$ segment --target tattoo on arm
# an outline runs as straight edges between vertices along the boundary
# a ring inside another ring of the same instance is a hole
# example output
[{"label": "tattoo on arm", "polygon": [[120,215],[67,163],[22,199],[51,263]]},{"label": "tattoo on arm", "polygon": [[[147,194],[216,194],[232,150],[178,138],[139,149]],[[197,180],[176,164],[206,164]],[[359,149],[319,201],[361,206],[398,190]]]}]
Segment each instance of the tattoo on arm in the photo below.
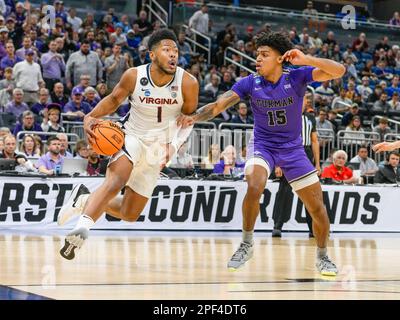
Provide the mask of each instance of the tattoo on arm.
[{"label": "tattoo on arm", "polygon": [[195,114],[195,122],[201,121],[205,121],[210,120],[233,105],[239,102],[240,98],[230,90],[225,92],[222,96],[218,98],[216,102],[210,103],[197,110]]}]

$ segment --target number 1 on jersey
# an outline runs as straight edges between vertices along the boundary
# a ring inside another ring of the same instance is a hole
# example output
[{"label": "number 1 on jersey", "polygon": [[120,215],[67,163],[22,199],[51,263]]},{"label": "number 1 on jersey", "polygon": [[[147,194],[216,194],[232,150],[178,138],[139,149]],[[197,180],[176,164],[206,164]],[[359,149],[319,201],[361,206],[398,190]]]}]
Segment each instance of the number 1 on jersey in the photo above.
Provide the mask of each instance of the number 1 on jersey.
[{"label": "number 1 on jersey", "polygon": [[162,106],[158,106],[157,109],[157,121],[158,123],[162,122]]}]

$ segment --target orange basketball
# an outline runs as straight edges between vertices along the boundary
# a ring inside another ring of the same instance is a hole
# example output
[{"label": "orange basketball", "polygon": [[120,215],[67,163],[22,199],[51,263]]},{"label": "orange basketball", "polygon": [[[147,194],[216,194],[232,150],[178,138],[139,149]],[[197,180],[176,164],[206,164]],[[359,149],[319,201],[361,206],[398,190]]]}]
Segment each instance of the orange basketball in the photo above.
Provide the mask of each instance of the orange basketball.
[{"label": "orange basketball", "polygon": [[121,129],[119,125],[111,121],[103,121],[93,127],[93,131],[96,137],[95,144],[91,146],[95,152],[101,155],[111,156],[121,149],[124,144],[124,133]]}]

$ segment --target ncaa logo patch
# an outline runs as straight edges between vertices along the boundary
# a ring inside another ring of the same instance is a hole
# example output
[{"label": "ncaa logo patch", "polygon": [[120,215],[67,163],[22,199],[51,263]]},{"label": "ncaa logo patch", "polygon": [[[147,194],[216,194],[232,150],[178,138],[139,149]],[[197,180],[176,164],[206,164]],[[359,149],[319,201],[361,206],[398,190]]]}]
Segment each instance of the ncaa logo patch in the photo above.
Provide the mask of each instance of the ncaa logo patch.
[{"label": "ncaa logo patch", "polygon": [[148,79],[145,77],[144,77],[140,79],[140,84],[144,86],[148,84]]},{"label": "ncaa logo patch", "polygon": [[256,85],[257,84],[260,84],[261,82],[261,80],[258,76],[255,80]]},{"label": "ncaa logo patch", "polygon": [[150,91],[148,90],[147,89],[144,93],[145,96],[148,97],[151,95]]}]

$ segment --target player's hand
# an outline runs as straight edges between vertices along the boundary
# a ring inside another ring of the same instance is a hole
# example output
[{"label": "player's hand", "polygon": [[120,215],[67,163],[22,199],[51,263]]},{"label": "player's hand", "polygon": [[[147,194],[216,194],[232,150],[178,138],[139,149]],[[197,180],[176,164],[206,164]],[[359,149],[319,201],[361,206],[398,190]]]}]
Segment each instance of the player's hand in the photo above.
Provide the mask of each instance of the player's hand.
[{"label": "player's hand", "polygon": [[93,127],[101,122],[103,120],[95,118],[88,115],[87,114],[84,118],[84,129],[87,136],[88,140],[91,145],[95,144],[96,137],[93,131]]},{"label": "player's hand", "polygon": [[318,163],[315,167],[317,171],[317,175],[320,176],[321,174],[321,168],[319,164]]},{"label": "player's hand", "polygon": [[282,171],[280,167],[275,167],[275,176],[278,178],[282,177],[283,175]]},{"label": "player's hand", "polygon": [[396,146],[393,144],[395,143],[384,142],[374,145],[372,149],[377,153],[387,151],[392,151],[396,149]]},{"label": "player's hand", "polygon": [[193,123],[195,122],[192,116],[188,116],[188,115],[181,114],[177,119],[176,122],[178,127],[182,126],[182,129],[186,128],[195,124]]},{"label": "player's hand", "polygon": [[162,154],[160,162],[160,171],[163,169],[170,160],[177,150],[175,150],[175,147],[170,143],[168,144],[166,144],[162,145]]},{"label": "player's hand", "polygon": [[307,65],[308,63],[308,57],[301,51],[297,49],[293,49],[288,51],[282,56],[281,61],[282,63],[286,61],[291,63],[293,65]]}]

